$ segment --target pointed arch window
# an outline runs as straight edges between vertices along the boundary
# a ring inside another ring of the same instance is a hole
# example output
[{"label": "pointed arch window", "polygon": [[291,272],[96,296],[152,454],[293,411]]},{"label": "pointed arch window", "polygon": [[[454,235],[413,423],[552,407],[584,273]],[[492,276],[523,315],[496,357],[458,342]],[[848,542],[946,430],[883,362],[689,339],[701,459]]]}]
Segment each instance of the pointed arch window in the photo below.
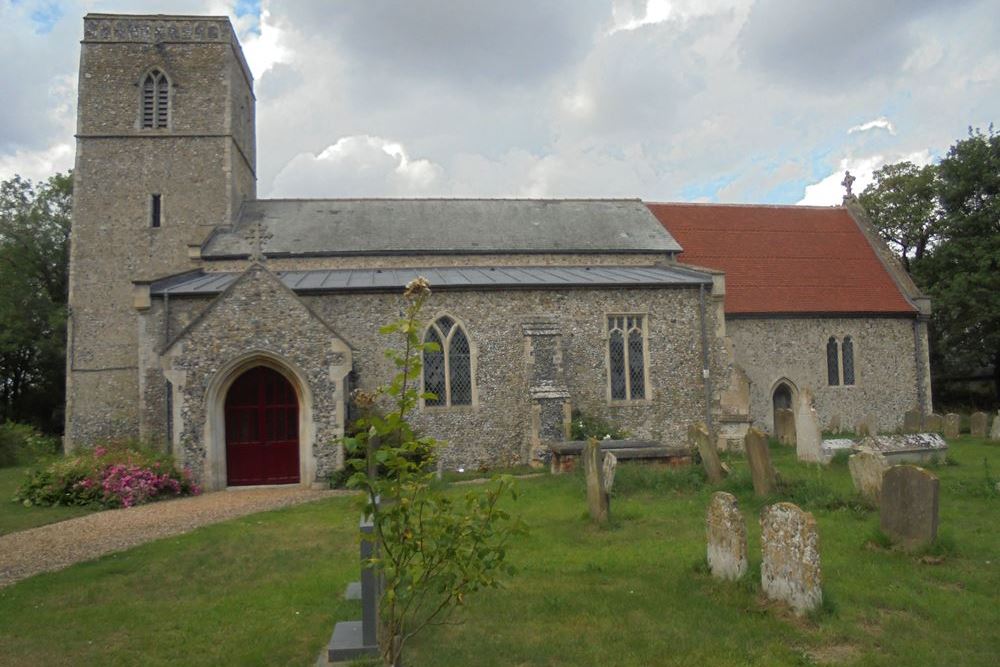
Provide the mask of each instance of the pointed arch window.
[{"label": "pointed arch window", "polygon": [[140,109],[141,125],[142,129],[159,129],[168,127],[170,98],[169,91],[169,79],[162,70],[154,68],[147,73],[141,84],[141,105]]},{"label": "pointed arch window", "polygon": [[635,400],[644,400],[647,394],[647,371],[645,317],[639,314],[632,315],[613,315],[608,317],[608,362],[610,399],[614,401]]},{"label": "pointed arch window", "polygon": [[472,351],[469,339],[462,326],[449,316],[441,316],[431,324],[424,336],[424,342],[437,344],[438,350],[425,350],[423,371],[424,391],[435,394],[435,398],[425,398],[424,403],[428,406],[452,406],[473,405]]},{"label": "pointed arch window", "polygon": [[846,336],[843,340],[842,347],[843,375],[843,385],[854,385],[855,381],[853,343],[850,336]]},{"label": "pointed arch window", "polygon": [[839,358],[838,343],[835,337],[830,337],[827,344],[826,352],[827,358],[828,384],[831,386],[836,386],[840,384],[839,379]]}]

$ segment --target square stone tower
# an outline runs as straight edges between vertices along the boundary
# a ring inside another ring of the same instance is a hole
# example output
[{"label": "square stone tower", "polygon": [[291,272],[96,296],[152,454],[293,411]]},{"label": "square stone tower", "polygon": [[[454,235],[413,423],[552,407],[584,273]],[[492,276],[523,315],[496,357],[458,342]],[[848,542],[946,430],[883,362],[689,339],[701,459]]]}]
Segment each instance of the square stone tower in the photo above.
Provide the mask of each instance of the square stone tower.
[{"label": "square stone tower", "polygon": [[140,319],[133,301],[134,283],[199,267],[198,248],[215,227],[231,224],[243,201],[256,195],[254,98],[252,77],[231,24],[226,17],[88,14],[84,19],[78,91],[77,149],[74,176],[74,201],[70,259],[66,415],[66,449],[101,438],[139,436],[141,385],[148,380],[139,374]]}]

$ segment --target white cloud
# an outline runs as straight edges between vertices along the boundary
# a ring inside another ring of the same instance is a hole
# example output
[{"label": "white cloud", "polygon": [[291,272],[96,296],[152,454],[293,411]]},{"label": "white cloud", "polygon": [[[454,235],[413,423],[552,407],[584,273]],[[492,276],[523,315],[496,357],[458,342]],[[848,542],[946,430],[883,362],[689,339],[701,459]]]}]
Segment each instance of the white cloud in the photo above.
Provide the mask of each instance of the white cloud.
[{"label": "white cloud", "polygon": [[842,183],[848,170],[855,179],[852,186],[853,194],[858,195],[873,181],[873,173],[886,164],[903,161],[908,161],[920,166],[928,164],[932,161],[930,151],[925,150],[903,155],[896,155],[889,158],[883,155],[873,155],[862,157],[845,157],[840,160],[839,169],[815,183],[806,186],[804,197],[796,203],[803,205],[837,205],[841,203],[846,191]]},{"label": "white cloud", "polygon": [[882,116],[862,124],[856,125],[848,129],[847,133],[851,134],[864,132],[875,129],[879,129],[887,131],[891,135],[896,136],[896,127],[886,117]]},{"label": "white cloud", "polygon": [[0,154],[0,180],[7,180],[16,174],[34,181],[43,181],[57,172],[61,172],[72,168],[74,161],[74,145],[67,143],[61,143],[42,150],[19,150],[9,154]]}]

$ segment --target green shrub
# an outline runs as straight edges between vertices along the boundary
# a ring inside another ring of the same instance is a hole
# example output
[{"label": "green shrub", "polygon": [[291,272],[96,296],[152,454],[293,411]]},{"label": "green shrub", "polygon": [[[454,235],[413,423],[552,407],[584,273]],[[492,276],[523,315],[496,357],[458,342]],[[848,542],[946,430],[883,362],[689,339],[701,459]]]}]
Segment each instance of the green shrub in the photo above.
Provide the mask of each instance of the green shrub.
[{"label": "green shrub", "polygon": [[29,425],[12,422],[0,423],[0,467],[5,467],[17,465],[27,465],[45,457],[53,455],[59,450],[60,443],[58,438],[44,435]]},{"label": "green shrub", "polygon": [[45,466],[31,472],[13,499],[27,506],[37,505],[48,506],[58,505],[109,508],[128,507],[168,497],[199,494],[201,490],[192,480],[188,470],[178,470],[170,456],[153,451],[134,442],[120,442],[96,446],[69,456],[51,461]]},{"label": "green shrub", "polygon": [[620,429],[599,417],[584,414],[578,410],[573,410],[571,418],[571,440],[578,441],[585,441],[591,438],[615,440],[627,439],[630,435],[628,431]]}]

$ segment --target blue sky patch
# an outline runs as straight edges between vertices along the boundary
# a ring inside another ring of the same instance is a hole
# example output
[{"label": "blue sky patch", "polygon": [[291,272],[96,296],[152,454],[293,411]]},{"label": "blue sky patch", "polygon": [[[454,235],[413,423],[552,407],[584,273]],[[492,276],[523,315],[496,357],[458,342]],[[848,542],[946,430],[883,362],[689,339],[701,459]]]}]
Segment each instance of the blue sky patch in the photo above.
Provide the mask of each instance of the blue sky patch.
[{"label": "blue sky patch", "polygon": [[38,34],[48,34],[63,15],[63,9],[54,2],[47,2],[42,4],[29,15],[35,26],[35,32]]}]

